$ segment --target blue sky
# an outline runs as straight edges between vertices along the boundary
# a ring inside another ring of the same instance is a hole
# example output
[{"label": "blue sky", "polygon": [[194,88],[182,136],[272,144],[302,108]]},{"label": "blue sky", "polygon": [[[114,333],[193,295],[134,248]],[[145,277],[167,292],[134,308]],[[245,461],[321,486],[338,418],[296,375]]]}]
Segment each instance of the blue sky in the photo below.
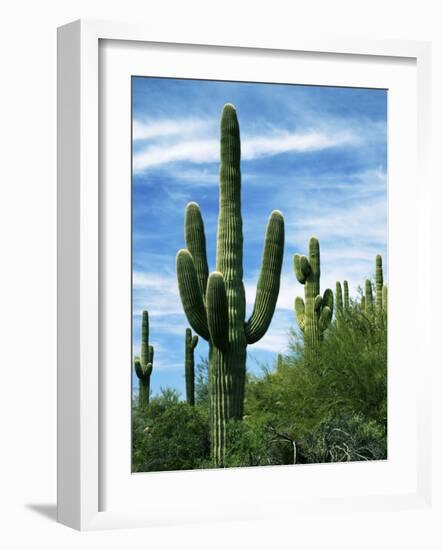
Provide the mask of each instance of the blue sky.
[{"label": "blue sky", "polygon": [[[282,210],[285,219],[286,239],[280,294],[272,324],[263,339],[248,348],[247,369],[258,372],[260,363],[273,364],[277,353],[286,351],[289,329],[296,326],[292,303],[296,295],[303,295],[303,287],[296,281],[293,271],[293,253],[307,253],[309,237],[319,237],[321,248],[321,291],[335,287],[336,280],[348,279],[353,297],[366,277],[373,276],[375,255],[381,253],[384,260],[384,278],[387,273],[387,92],[383,90],[132,77],[133,143],[132,235],[133,245],[133,352],[139,355],[142,309],[148,309],[150,316],[150,342],[156,350],[150,389],[156,394],[162,387],[175,387],[184,395],[184,333],[188,325],[179,299],[175,269],[175,255],[184,245],[184,209],[189,200],[197,202],[203,212],[210,270],[214,270],[219,191],[219,119],[223,105],[229,101],[236,106],[241,130],[242,207],[244,238],[244,277],[248,314],[252,310],[267,218],[273,209]],[[195,360],[207,353],[207,344],[200,338]]]}]

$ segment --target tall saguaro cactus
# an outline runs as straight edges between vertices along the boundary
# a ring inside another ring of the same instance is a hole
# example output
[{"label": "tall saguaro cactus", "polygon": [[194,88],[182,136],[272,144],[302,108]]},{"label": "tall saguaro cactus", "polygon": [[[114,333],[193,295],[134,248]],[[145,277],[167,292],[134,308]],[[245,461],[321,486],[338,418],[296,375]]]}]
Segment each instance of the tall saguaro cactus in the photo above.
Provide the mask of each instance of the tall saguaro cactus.
[{"label": "tall saguaro cactus", "polygon": [[199,206],[192,202],[186,207],[185,224],[186,248],[177,253],[177,273],[179,289],[183,307],[190,325],[201,337],[209,341],[209,381],[211,437],[212,457],[215,465],[223,466],[226,449],[226,427],[229,420],[242,419],[243,411],[247,345],[257,342],[266,332],[273,316],[279,291],[284,242],[284,220],[280,211],[273,211],[267,225],[262,263],[253,312],[249,320],[245,321],[245,293],[243,281],[243,239],[241,209],[240,136],[236,110],[232,104],[226,104],[223,109],[220,128],[221,134],[220,193],[216,261],[216,271],[208,275],[204,226]]},{"label": "tall saguaro cactus", "polygon": [[194,351],[198,343],[198,336],[196,335],[192,336],[192,332],[190,328],[187,328],[185,335],[185,372],[186,394],[186,399],[188,404],[193,406],[195,403],[195,387],[194,360]]},{"label": "tall saguaro cactus", "polygon": [[304,292],[305,298],[296,297],[295,302],[295,310],[298,324],[301,330],[304,334],[304,341],[307,351],[314,349],[319,345],[325,331],[330,324],[333,311],[333,294],[331,290],[327,289],[322,297],[320,293],[320,250],[318,238],[312,237],[309,243],[309,257],[296,254],[294,257],[294,268],[296,276],[299,282],[304,285]]},{"label": "tall saguaro cactus", "polygon": [[154,350],[153,346],[149,345],[149,322],[148,313],[145,309],[142,314],[141,350],[141,358],[137,356],[134,359],[135,372],[139,380],[139,407],[143,408],[147,406],[149,402],[150,392],[150,380],[153,367]]}]

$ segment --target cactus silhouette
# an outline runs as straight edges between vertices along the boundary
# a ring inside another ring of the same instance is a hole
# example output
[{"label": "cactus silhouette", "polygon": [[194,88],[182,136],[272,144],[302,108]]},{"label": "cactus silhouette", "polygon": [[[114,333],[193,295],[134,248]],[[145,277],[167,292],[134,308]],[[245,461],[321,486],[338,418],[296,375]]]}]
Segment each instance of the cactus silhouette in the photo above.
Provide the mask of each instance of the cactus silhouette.
[{"label": "cactus silhouette", "polygon": [[142,314],[141,350],[141,358],[137,356],[134,359],[134,365],[136,374],[139,380],[139,407],[143,408],[147,406],[149,402],[150,392],[150,379],[153,366],[154,350],[153,346],[149,345],[149,322],[148,313],[145,309]]},{"label": "cactus silhouette", "polygon": [[273,316],[279,291],[284,242],[284,219],[279,211],[272,212],[267,225],[261,271],[259,276],[254,309],[249,320],[245,321],[245,293],[243,281],[243,240],[241,208],[240,134],[236,110],[232,104],[226,104],[223,108],[220,127],[221,137],[220,190],[216,261],[216,271],[208,275],[204,226],[199,206],[192,202],[186,207],[185,222],[185,232],[186,248],[177,253],[177,274],[179,290],[184,311],[191,326],[201,337],[209,341],[209,376],[211,451],[215,466],[223,466],[226,450],[226,427],[229,420],[242,420],[245,383],[247,345],[257,342],[266,332]]},{"label": "cactus silhouette", "polygon": [[196,335],[192,336],[192,332],[190,328],[187,328],[185,334],[185,372],[186,394],[186,400],[188,404],[193,406],[195,402],[194,361],[194,351],[198,343],[198,336]]},{"label": "cactus silhouette", "polygon": [[309,243],[309,257],[295,254],[294,259],[294,268],[296,276],[299,282],[304,285],[304,290],[305,300],[300,297],[296,297],[295,302],[295,309],[297,321],[300,328],[304,335],[304,343],[307,351],[315,349],[319,344],[325,331],[330,324],[333,311],[333,292],[328,288],[322,297],[320,293],[320,250],[318,238],[312,237]]}]

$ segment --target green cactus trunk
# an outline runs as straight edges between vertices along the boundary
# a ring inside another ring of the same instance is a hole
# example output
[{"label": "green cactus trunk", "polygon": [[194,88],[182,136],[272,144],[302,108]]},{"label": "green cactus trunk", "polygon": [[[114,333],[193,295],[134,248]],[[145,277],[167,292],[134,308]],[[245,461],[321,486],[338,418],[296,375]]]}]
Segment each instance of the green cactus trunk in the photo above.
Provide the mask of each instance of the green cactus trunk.
[{"label": "green cactus trunk", "polygon": [[349,299],[349,292],[348,281],[346,280],[344,280],[344,311],[348,311],[349,309],[350,304]]},{"label": "green cactus trunk", "polygon": [[378,254],[376,257],[376,271],[375,275],[376,289],[376,295],[375,300],[376,308],[376,312],[379,313],[382,311],[382,301],[383,279],[382,257]]},{"label": "green cactus trunk", "polygon": [[208,275],[204,226],[198,205],[192,202],[187,206],[185,224],[186,249],[179,251],[177,257],[177,272],[180,294],[184,310],[191,326],[200,336],[209,341],[209,385],[212,458],[216,466],[223,466],[226,452],[226,428],[229,420],[242,420],[246,366],[246,349],[248,344],[255,343],[265,334],[273,315],[279,290],[284,241],[284,221],[281,213],[276,211],[272,213],[267,227],[263,258],[253,313],[249,320],[245,323],[245,293],[243,281],[243,240],[241,208],[240,137],[238,121],[235,108],[227,103],[223,110],[221,121],[221,146],[220,191],[216,263],[216,271]]},{"label": "green cactus trunk", "polygon": [[195,403],[195,388],[194,357],[194,351],[198,343],[198,336],[192,336],[192,332],[190,328],[187,328],[185,336],[185,372],[186,394],[186,400],[189,405],[193,406]]},{"label": "green cactus trunk", "polygon": [[144,408],[149,404],[150,392],[150,380],[153,366],[154,348],[149,343],[149,325],[148,312],[143,310],[142,317],[141,346],[141,358],[136,356],[134,359],[134,365],[136,374],[139,380],[139,407]]},{"label": "green cactus trunk", "polygon": [[361,308],[368,316],[372,316],[374,318],[381,319],[384,313],[387,314],[387,297],[388,291],[387,286],[383,284],[383,273],[382,258],[379,254],[376,256],[375,279],[375,296],[373,296],[373,286],[370,279],[366,279],[365,284],[365,294],[361,300]]},{"label": "green cactus trunk", "polygon": [[333,312],[333,292],[328,288],[321,297],[320,292],[320,251],[319,242],[315,237],[311,237],[309,245],[309,257],[297,255],[294,256],[294,267],[296,276],[299,282],[304,285],[304,301],[301,297],[297,297],[295,301],[295,311],[299,327],[304,334],[304,341],[305,349],[307,353],[317,348],[323,337],[325,331],[330,324]]}]

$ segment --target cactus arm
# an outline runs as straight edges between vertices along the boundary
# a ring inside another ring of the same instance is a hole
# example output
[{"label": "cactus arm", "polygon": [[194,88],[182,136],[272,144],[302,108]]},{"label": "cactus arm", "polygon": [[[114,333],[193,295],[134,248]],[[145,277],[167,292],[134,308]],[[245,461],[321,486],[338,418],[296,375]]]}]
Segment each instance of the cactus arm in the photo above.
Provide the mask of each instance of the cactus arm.
[{"label": "cactus arm", "polygon": [[196,335],[194,335],[191,341],[191,345],[190,343],[192,349],[195,349],[198,343],[198,336]]},{"label": "cactus arm", "polygon": [[185,240],[187,249],[193,258],[201,294],[204,301],[205,297],[208,277],[209,273],[207,259],[205,234],[204,225],[200,209],[198,204],[194,202],[190,202],[186,207],[185,216]]},{"label": "cactus arm", "polygon": [[269,326],[274,313],[279,292],[281,270],[283,257],[284,241],[284,220],[282,214],[278,211],[274,211],[271,215],[267,226],[261,270],[258,282],[255,303],[252,315],[245,325],[246,340],[248,344],[253,344],[262,338],[266,332]]},{"label": "cactus arm", "polygon": [[332,310],[327,306],[325,306],[322,310],[319,319],[318,323],[319,329],[323,332],[327,329],[330,324],[332,317]]},{"label": "cactus arm", "polygon": [[149,345],[148,348],[148,363],[153,364],[154,356],[154,350],[153,346]]},{"label": "cactus arm", "polygon": [[135,358],[134,356],[134,366],[136,374],[139,379],[142,379],[144,374],[142,368],[140,358],[136,356]]},{"label": "cactus arm", "polygon": [[177,253],[177,274],[179,291],[184,311],[191,326],[202,338],[209,340],[210,336],[208,328],[206,312],[202,296],[200,290],[197,276],[193,259],[189,251],[182,249]]},{"label": "cactus arm", "polygon": [[314,311],[318,313],[321,311],[321,310],[323,299],[321,295],[317,295],[314,302]]},{"label": "cactus arm", "polygon": [[144,366],[143,371],[144,377],[150,377],[151,373],[152,373],[153,365],[152,363],[146,363],[148,364]]},{"label": "cactus arm", "polygon": [[298,324],[302,332],[304,332],[305,326],[305,304],[303,298],[298,296],[295,300],[295,311]]},{"label": "cactus arm", "polygon": [[347,310],[349,309],[349,292],[348,281],[344,280],[344,309]]},{"label": "cactus arm", "polygon": [[343,309],[343,304],[342,289],[340,281],[336,282],[336,311],[337,315],[341,314]]},{"label": "cactus arm", "polygon": [[362,296],[361,299],[361,308],[364,312],[365,310],[366,300],[365,296]]},{"label": "cactus arm", "polygon": [[208,281],[206,297],[207,319],[211,342],[220,350],[226,350],[229,344],[228,325],[228,307],[225,283],[222,273],[214,272],[210,274]]},{"label": "cactus arm", "polygon": [[294,259],[294,268],[296,276],[298,280],[301,284],[305,284],[305,283],[311,272],[311,267],[307,257],[295,254]]},{"label": "cactus arm", "polygon": [[322,305],[323,309],[324,307],[328,307],[330,310],[332,314],[333,312],[334,302],[333,293],[330,289],[326,289],[323,295]]}]

